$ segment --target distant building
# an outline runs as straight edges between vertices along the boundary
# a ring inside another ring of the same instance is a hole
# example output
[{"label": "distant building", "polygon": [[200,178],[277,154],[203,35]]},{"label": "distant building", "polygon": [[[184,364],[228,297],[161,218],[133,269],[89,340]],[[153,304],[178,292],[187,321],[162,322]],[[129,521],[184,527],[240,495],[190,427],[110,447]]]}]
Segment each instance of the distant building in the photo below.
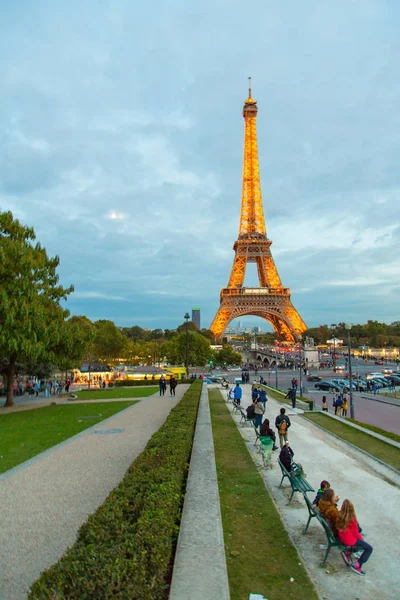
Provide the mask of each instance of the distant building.
[{"label": "distant building", "polygon": [[200,309],[198,308],[193,308],[192,311],[192,322],[200,329],[201,329],[200,322]]}]

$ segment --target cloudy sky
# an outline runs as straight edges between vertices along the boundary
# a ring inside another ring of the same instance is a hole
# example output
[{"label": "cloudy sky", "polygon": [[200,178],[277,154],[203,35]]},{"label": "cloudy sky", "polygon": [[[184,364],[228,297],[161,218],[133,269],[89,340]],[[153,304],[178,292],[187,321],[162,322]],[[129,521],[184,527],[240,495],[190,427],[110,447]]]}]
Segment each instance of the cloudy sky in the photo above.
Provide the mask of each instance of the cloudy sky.
[{"label": "cloudy sky", "polygon": [[[72,313],[114,320],[117,324],[150,327],[176,327],[187,310],[200,306],[203,326],[208,327],[218,307],[220,287],[226,287],[233,259],[232,245],[238,235],[243,147],[242,105],[247,93],[247,75],[253,76],[253,95],[259,103],[258,134],[264,212],[272,250],[283,284],[292,288],[292,301],[309,326],[340,321],[364,322],[369,318],[390,321],[399,319],[400,159],[400,3],[395,0],[285,0],[253,0],[249,4],[233,0],[154,0],[148,3],[131,0],[2,0],[0,7],[0,210],[10,210],[26,224],[33,225],[40,242],[61,259],[60,274],[64,285],[76,285],[68,304]],[[249,268],[246,284],[255,283],[255,269]]]}]

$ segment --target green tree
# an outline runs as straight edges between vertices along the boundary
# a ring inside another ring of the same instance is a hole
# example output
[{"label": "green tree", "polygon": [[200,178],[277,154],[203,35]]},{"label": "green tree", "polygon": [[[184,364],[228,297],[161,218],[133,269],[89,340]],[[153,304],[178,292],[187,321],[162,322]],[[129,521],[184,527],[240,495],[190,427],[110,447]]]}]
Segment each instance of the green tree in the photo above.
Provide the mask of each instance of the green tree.
[{"label": "green tree", "polygon": [[65,288],[60,285],[57,270],[59,263],[59,257],[49,258],[45,249],[38,243],[34,244],[36,237],[33,229],[22,225],[13,216],[11,212],[2,212],[0,216],[0,351],[6,383],[7,395],[6,406],[13,406],[13,384],[17,362],[24,363],[55,363],[57,358],[57,348],[62,338],[64,323],[70,313],[59,304],[73,291],[73,287]]},{"label": "green tree", "polygon": [[219,366],[230,365],[242,365],[242,355],[239,353],[234,351],[232,347],[226,344],[221,350],[214,353],[215,357],[215,364]]},{"label": "green tree", "polygon": [[[188,359],[189,365],[196,366],[204,366],[209,360],[213,358],[213,354],[209,340],[200,334],[194,331],[188,331]],[[182,333],[167,341],[163,344],[162,349],[166,359],[169,364],[185,364],[186,356],[186,333]]]},{"label": "green tree", "polygon": [[115,325],[112,321],[106,320],[99,320],[94,323],[94,340],[90,347],[92,360],[99,360],[111,365],[119,360],[124,354],[127,343],[127,339],[119,329]]}]

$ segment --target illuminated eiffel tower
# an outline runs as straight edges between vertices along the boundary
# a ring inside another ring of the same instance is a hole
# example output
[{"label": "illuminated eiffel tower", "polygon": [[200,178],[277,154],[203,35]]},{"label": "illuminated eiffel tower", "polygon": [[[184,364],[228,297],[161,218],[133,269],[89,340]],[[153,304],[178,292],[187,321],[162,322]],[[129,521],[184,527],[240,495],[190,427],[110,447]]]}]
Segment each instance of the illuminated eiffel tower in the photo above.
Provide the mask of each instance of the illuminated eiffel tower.
[{"label": "illuminated eiffel tower", "polygon": [[[251,97],[251,78],[249,78],[249,98],[244,102],[243,114],[245,122],[244,159],[241,209],[239,235],[233,246],[235,256],[227,288],[222,288],[220,296],[220,305],[211,327],[216,339],[220,338],[228,325],[232,320],[245,315],[253,315],[261,317],[271,323],[279,340],[294,341],[308,328],[293,305],[290,298],[290,288],[283,287],[270,250],[271,242],[267,237],[262,204],[257,144],[256,121],[258,110],[256,101]],[[247,262],[256,262],[260,287],[243,287]]]}]

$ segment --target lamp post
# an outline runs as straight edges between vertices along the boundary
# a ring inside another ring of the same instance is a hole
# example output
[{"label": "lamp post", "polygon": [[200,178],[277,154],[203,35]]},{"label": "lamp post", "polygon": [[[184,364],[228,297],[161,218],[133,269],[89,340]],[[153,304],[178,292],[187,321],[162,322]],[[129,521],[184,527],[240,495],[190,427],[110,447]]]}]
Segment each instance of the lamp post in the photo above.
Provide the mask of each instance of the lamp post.
[{"label": "lamp post", "polygon": [[351,354],[351,350],[350,331],[352,327],[351,323],[346,323],[345,326],[346,331],[347,329],[348,337],[347,342],[348,348],[349,370],[349,377],[350,383],[349,387],[350,403],[350,416],[353,420],[355,418],[354,413],[353,395],[352,384],[352,375]]},{"label": "lamp post", "polygon": [[185,358],[186,374],[186,378],[189,379],[189,372],[188,353],[188,322],[190,318],[190,316],[188,312],[186,312],[185,316],[184,314],[186,333],[186,353]]},{"label": "lamp post", "polygon": [[336,339],[335,334],[336,324],[332,324],[331,326],[333,335],[333,372],[336,373]]},{"label": "lamp post", "polygon": [[277,347],[276,345],[277,341],[275,341],[275,386],[277,390],[278,388],[278,372],[277,355]]},{"label": "lamp post", "polygon": [[298,336],[299,348],[299,386],[300,396],[302,396],[302,337],[300,336]]}]

